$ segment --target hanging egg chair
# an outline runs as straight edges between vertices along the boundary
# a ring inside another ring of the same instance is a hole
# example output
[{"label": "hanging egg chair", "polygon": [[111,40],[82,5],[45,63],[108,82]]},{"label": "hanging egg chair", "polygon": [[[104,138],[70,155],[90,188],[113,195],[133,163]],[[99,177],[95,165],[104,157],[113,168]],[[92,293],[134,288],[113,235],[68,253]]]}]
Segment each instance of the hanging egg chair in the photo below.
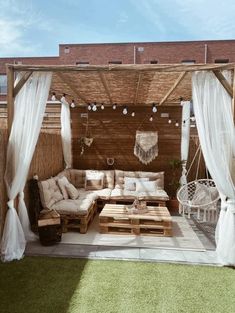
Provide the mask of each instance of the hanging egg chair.
[{"label": "hanging egg chair", "polygon": [[[184,185],[178,190],[177,194],[177,198],[179,202],[179,213],[185,215],[183,214],[187,213],[189,218],[191,214],[196,211],[198,220],[203,220],[203,222],[209,221],[212,222],[216,222],[218,217],[218,212],[217,208],[218,201],[220,198],[219,193],[216,186],[214,181],[208,177],[208,171],[206,171],[207,175],[207,179],[198,179],[198,174],[201,155],[201,149],[199,145],[198,149],[190,166],[187,175],[188,175],[196,158],[199,152],[199,158],[197,167],[196,176],[195,180],[188,183]],[[202,213],[204,215],[201,217]]]}]

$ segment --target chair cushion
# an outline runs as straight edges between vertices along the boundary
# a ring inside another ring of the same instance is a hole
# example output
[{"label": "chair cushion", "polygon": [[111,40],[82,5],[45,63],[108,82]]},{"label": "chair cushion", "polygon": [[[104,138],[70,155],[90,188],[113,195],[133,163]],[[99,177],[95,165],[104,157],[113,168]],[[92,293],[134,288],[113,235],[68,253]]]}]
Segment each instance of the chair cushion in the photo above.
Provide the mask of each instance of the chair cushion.
[{"label": "chair cushion", "polygon": [[160,191],[160,189],[153,192],[138,192],[138,198],[141,200],[152,200],[156,201],[158,200],[165,201],[169,200],[169,197],[166,192],[162,189]]},{"label": "chair cushion", "polygon": [[39,189],[42,206],[45,208],[50,209],[54,204],[63,199],[63,196],[54,178],[51,178],[44,181],[38,182]]},{"label": "chair cushion", "polygon": [[79,194],[79,198],[83,198],[90,197],[95,200],[97,199],[108,200],[110,197],[112,189],[108,188],[106,188],[99,190],[90,190],[88,191],[83,188],[79,189],[78,188]]},{"label": "chair cushion", "polygon": [[104,173],[100,171],[93,171],[87,170],[86,172],[85,189],[88,190],[98,190],[103,189],[104,181]]},{"label": "chair cushion", "polygon": [[149,178],[138,178],[128,177],[124,177],[124,188],[125,190],[134,191],[136,190],[136,186],[137,182],[145,181],[149,181]]},{"label": "chair cushion", "polygon": [[114,199],[135,199],[136,197],[136,193],[137,192],[128,190],[117,188],[116,188],[112,190],[110,198],[112,199],[116,198]]},{"label": "chair cushion", "polygon": [[158,180],[159,178],[158,185],[161,189],[164,189],[164,172],[152,172],[134,171],[129,171],[115,170],[115,189],[118,188],[124,189],[124,177],[144,178],[148,178],[151,181]]},{"label": "chair cushion", "polygon": [[79,193],[77,189],[73,186],[74,185],[70,183],[66,185],[65,186],[66,190],[70,199],[74,200],[78,198],[79,197]]},{"label": "chair cushion", "polygon": [[71,214],[86,215],[93,204],[93,203],[92,199],[86,198],[88,199],[78,199],[74,200],[70,199],[66,200],[62,200],[54,204],[51,208],[57,211],[58,213],[63,214]]},{"label": "chair cushion", "polygon": [[66,189],[66,185],[70,184],[69,183],[68,179],[66,178],[68,177],[63,176],[62,177],[57,179],[57,183],[59,187],[64,199],[67,200],[69,197],[68,193]]}]

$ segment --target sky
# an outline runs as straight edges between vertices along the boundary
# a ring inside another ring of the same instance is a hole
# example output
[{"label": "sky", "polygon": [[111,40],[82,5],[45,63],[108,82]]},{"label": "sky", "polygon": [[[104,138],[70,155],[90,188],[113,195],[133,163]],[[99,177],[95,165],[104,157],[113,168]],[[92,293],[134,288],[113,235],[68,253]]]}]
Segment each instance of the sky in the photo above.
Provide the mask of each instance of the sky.
[{"label": "sky", "polygon": [[164,41],[200,40],[219,39],[235,39],[235,0],[111,0],[0,0],[0,57],[27,56],[58,56],[58,45],[63,43],[67,44],[72,43],[139,42]]}]

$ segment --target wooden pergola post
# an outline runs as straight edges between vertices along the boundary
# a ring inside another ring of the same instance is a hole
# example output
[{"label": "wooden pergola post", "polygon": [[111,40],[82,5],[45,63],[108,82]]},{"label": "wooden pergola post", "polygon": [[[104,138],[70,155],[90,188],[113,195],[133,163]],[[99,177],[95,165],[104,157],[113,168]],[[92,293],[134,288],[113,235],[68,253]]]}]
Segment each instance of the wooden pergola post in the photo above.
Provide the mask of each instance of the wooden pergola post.
[{"label": "wooden pergola post", "polygon": [[7,115],[8,133],[8,137],[10,134],[11,130],[13,121],[14,113],[14,71],[13,67],[7,66]]},{"label": "wooden pergola post", "polygon": [[234,124],[235,122],[235,68],[234,66],[233,81],[233,93],[232,104],[233,116]]}]

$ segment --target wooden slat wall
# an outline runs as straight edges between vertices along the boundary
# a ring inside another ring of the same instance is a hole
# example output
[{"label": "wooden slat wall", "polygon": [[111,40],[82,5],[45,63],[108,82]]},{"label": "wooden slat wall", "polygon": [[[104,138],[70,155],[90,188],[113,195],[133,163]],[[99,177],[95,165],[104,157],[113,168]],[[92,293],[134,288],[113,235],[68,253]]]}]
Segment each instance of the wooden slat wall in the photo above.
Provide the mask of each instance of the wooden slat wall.
[{"label": "wooden slat wall", "polygon": [[[81,113],[87,113],[86,108],[76,108],[71,110],[72,122],[73,150],[73,155],[74,167],[85,169],[89,168],[98,169],[108,169],[111,167],[107,165],[106,158],[115,158],[115,162],[113,168],[127,170],[158,171],[165,171],[165,189],[170,192],[169,184],[171,179],[171,171],[169,165],[171,159],[180,158],[181,127],[175,127],[175,121],[181,122],[181,107],[160,107],[157,113],[153,114],[154,120],[152,123],[148,120],[152,113],[151,108],[139,107],[135,108],[136,117],[131,117],[129,113],[126,117],[122,113],[122,108],[119,107],[115,110],[109,107],[102,111],[99,109],[95,112],[89,111],[89,128],[94,141],[90,148],[86,148],[85,152],[81,157],[80,153],[81,149],[77,139],[85,135],[86,118],[81,117]],[[135,139],[135,134],[139,126],[141,130],[157,130],[159,137],[159,154],[157,158],[148,165],[142,164],[133,154]],[[169,113],[172,123],[168,125],[168,118],[159,117],[161,113]],[[141,127],[140,126],[146,116],[146,118]]]}]

